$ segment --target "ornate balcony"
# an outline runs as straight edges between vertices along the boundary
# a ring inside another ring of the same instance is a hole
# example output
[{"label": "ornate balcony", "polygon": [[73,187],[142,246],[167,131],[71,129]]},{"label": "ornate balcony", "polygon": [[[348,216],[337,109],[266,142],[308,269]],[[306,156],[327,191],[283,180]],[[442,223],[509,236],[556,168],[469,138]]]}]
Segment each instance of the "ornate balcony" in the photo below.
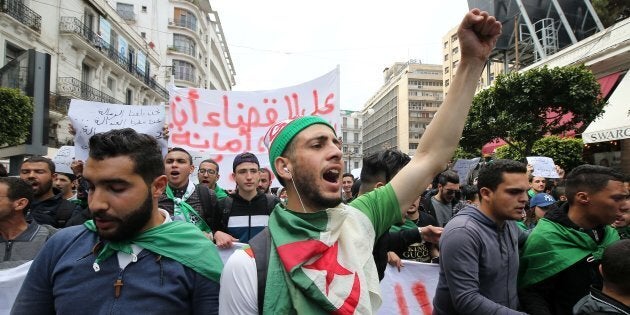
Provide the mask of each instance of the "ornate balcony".
[{"label": "ornate balcony", "polygon": [[57,90],[59,95],[72,97],[72,98],[98,102],[123,104],[124,102],[120,101],[109,95],[103,92],[88,85],[88,84],[71,77],[59,77],[57,80]]},{"label": "ornate balcony", "polygon": [[114,46],[105,42],[101,37],[101,36],[95,33],[87,26],[81,22],[78,18],[72,17],[61,17],[60,26],[60,32],[65,33],[76,34],[89,45],[97,49],[109,59],[152,89],[156,92],[163,98],[168,100],[169,96],[168,91],[163,87],[154,79],[150,77],[145,73],[138,70],[135,65],[130,64],[127,56],[119,53]]},{"label": "ornate balcony", "polygon": [[17,20],[21,23],[37,32],[37,33],[41,33],[41,16],[18,0],[0,0],[0,12],[7,14]]}]

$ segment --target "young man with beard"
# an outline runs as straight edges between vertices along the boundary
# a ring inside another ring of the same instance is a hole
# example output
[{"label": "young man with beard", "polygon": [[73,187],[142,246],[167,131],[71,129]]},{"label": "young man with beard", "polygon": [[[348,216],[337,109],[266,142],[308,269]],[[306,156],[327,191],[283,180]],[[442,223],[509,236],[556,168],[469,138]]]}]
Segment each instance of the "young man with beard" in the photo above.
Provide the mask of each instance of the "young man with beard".
[{"label": "young man with beard", "polygon": [[190,176],[194,170],[194,166],[192,161],[192,157],[186,150],[176,147],[171,148],[164,159],[165,173],[168,179],[168,184],[163,193],[158,200],[158,206],[167,211],[175,221],[186,221],[194,224],[210,238],[212,238],[212,232],[217,228],[211,220],[219,209],[216,194],[204,185],[196,185],[190,180]]},{"label": "young man with beard", "polygon": [[440,271],[438,284],[433,302],[433,314],[523,314],[515,310],[519,307],[516,278],[518,271],[518,255],[519,245],[525,241],[526,236],[522,230],[517,227],[515,220],[520,219],[528,199],[526,194],[528,186],[525,164],[509,160],[493,160],[479,171],[477,184],[481,201],[479,208],[471,205],[458,212],[446,226],[439,243],[440,259]]},{"label": "young man with beard", "polygon": [[459,183],[459,177],[455,171],[448,170],[441,173],[438,177],[437,194],[425,200],[423,206],[427,212],[429,214],[437,220],[439,226],[444,227],[448,221],[453,217],[453,207],[457,202],[455,197],[460,188]]},{"label": "young man with beard", "polygon": [[110,314],[114,313],[137,314],[153,313],[174,314],[216,314],[218,306],[219,280],[222,264],[215,246],[192,224],[180,221],[171,221],[169,213],[157,207],[157,200],[166,188],[167,184],[160,147],[154,138],[127,128],[94,135],[89,140],[89,157],[85,164],[83,176],[89,183],[89,208],[94,218],[83,225],[63,229],[47,242],[31,266],[13,307],[12,314]]},{"label": "young man with beard", "polygon": [[33,189],[28,183],[21,179],[12,177],[0,178],[0,248],[5,247],[0,252],[0,270],[5,269],[12,268],[34,259],[37,254],[44,244],[56,231],[52,226],[46,225],[40,225],[35,222],[27,223],[25,219],[25,214],[28,209],[33,198]]},{"label": "young man with beard", "polygon": [[259,169],[260,174],[259,175],[259,179],[258,190],[259,190],[267,194],[271,193],[270,192],[270,187],[272,182],[271,173],[269,169],[263,167]]},{"label": "young man with beard", "polygon": [[332,126],[324,119],[314,116],[301,117],[291,121],[280,122],[270,128],[265,138],[272,170],[283,186],[287,188],[288,200],[286,208],[278,205],[271,214],[269,220],[270,250],[252,254],[269,256],[265,284],[263,293],[259,286],[256,258],[242,250],[237,251],[229,258],[221,278],[220,314],[258,314],[258,297],[263,296],[261,308],[263,314],[315,313],[374,314],[381,304],[378,276],[372,254],[374,241],[395,223],[402,222],[402,215],[428,184],[445,166],[457,146],[480,74],[501,30],[501,24],[484,12],[474,9],[465,16],[458,31],[462,58],[448,96],[424,134],[413,158],[389,183],[357,198],[349,205],[342,204],[340,194],[343,165],[341,144]]},{"label": "young man with beard", "polygon": [[271,194],[268,194],[258,189],[259,177],[261,175],[259,162],[256,156],[248,151],[235,156],[233,163],[233,178],[237,185],[236,191],[221,201],[219,206],[222,210],[221,224],[215,232],[215,242],[219,248],[229,248],[233,246],[233,242],[239,242],[246,243],[267,226],[269,215],[275,206],[280,202],[279,198]]},{"label": "young man with beard", "polygon": [[67,200],[63,197],[63,193],[53,186],[53,182],[56,178],[55,165],[50,159],[44,157],[36,156],[25,160],[20,167],[20,178],[31,184],[34,191],[34,200],[31,206],[31,210],[27,215],[27,221],[33,220],[40,224],[47,224],[57,228],[63,228],[74,212],[81,212],[81,207]]},{"label": "young man with beard", "polygon": [[219,169],[220,171],[219,165],[215,160],[211,159],[206,159],[201,162],[199,167],[198,174],[198,178],[199,184],[205,185],[211,190],[215,192],[217,199],[220,200],[228,196],[227,195],[226,191],[219,186],[217,182],[220,178]]},{"label": "young man with beard", "polygon": [[521,254],[519,278],[519,296],[525,312],[536,314],[572,314],[572,308],[581,298],[587,294],[591,286],[601,290],[602,280],[598,268],[603,250],[608,246],[619,239],[619,234],[610,226],[630,205],[627,199],[630,194],[624,183],[626,179],[625,175],[607,167],[592,165],[581,165],[572,170],[566,177],[566,193],[568,201],[555,210],[551,210],[540,220],[528,238]]}]

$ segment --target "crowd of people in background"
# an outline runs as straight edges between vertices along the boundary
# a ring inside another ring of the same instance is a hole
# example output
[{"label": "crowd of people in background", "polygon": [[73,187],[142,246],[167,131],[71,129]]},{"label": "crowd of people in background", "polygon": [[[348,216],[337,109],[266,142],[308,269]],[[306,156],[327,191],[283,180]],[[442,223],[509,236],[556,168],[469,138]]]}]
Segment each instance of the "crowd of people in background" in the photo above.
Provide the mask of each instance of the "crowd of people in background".
[{"label": "crowd of people in background", "polygon": [[[388,263],[399,270],[408,261],[439,264],[439,280],[433,304],[435,314],[630,314],[630,178],[606,166],[583,165],[566,172],[558,166],[559,179],[537,176],[531,165],[511,160],[490,160],[480,165],[465,182],[447,165],[459,140],[479,75],[501,29],[500,23],[483,11],[470,10],[458,30],[463,58],[450,92],[423,136],[413,157],[392,148],[365,157],[359,178],[343,171],[341,143],[329,121],[310,115],[275,124],[265,137],[269,152],[270,168],[261,167],[257,154],[246,151],[235,156],[231,170],[220,170],[217,162],[208,158],[195,168],[191,154],[182,148],[170,148],[164,158],[156,139],[125,128],[94,135],[89,141],[89,159],[72,163],[72,174],[56,172],[55,164],[46,157],[29,157],[20,166],[19,177],[0,177],[0,245],[0,268],[5,269],[34,260],[13,308],[13,314],[100,313],[290,314],[305,313],[373,314],[381,304],[379,284]],[[250,244],[234,252],[223,266],[217,248],[232,248],[237,242]],[[216,184],[221,176],[231,176],[237,185],[232,191]],[[191,179],[196,173],[198,185]]]}]

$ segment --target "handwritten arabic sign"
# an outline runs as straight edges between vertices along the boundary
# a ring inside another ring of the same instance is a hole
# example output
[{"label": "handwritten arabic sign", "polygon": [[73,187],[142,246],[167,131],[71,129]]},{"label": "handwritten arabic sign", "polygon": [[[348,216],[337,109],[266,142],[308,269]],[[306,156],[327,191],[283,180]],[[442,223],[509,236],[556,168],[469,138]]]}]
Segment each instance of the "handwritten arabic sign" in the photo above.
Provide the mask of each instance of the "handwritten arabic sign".
[{"label": "handwritten arabic sign", "polygon": [[470,172],[479,164],[480,158],[478,157],[471,159],[458,159],[453,166],[453,170],[457,172],[459,179],[460,184],[464,184],[468,183],[468,177]]},{"label": "handwritten arabic sign", "polygon": [[115,104],[110,104],[72,99],[68,115],[76,134],[74,139],[75,145],[75,157],[83,161],[87,160],[88,154],[88,145],[90,137],[97,133],[105,132],[114,129],[131,128],[140,133],[144,133],[156,137],[162,146],[164,155],[166,153],[167,145],[166,141],[162,138],[162,131],[165,119],[165,110],[164,106],[125,105]]},{"label": "handwritten arabic sign", "polygon": [[382,299],[382,305],[377,314],[382,315],[415,314],[423,314],[428,315],[432,313],[432,302],[436,290],[439,277],[439,265],[409,261],[404,261],[404,266],[400,271],[388,264],[384,278],[380,284]]},{"label": "handwritten arabic sign", "polygon": [[534,167],[532,174],[534,176],[538,176],[548,178],[558,178],[560,177],[556,171],[554,162],[552,158],[539,156],[534,156],[532,157],[527,157],[528,164],[530,164]]},{"label": "handwritten arabic sign", "polygon": [[62,146],[58,151],[56,155],[52,159],[55,165],[56,172],[64,173],[73,174],[71,168],[71,164],[74,158],[75,150],[74,146]]},{"label": "handwritten arabic sign", "polygon": [[302,84],[290,87],[264,91],[222,91],[191,88],[171,88],[170,95],[169,121],[170,139],[169,147],[181,147],[189,150],[206,151],[215,154],[236,154],[247,151],[257,154],[259,158],[268,151],[262,140],[269,127],[279,121],[307,115],[317,115],[326,119],[337,129],[339,117],[339,69],[337,68],[323,76]]}]

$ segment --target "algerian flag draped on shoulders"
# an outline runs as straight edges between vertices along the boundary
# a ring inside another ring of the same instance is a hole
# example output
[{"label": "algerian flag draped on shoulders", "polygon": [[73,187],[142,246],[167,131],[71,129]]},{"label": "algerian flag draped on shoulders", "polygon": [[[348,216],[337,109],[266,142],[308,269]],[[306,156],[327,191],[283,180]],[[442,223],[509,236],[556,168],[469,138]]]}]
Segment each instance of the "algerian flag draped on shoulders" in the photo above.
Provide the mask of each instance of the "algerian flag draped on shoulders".
[{"label": "algerian flag draped on shoulders", "polygon": [[299,213],[288,210],[278,205],[271,214],[268,225],[272,240],[263,310],[263,314],[324,314],[328,313],[343,314],[370,314],[381,304],[378,277],[372,254],[375,236],[374,227],[367,216],[353,207],[341,204],[337,207],[314,213]]}]

